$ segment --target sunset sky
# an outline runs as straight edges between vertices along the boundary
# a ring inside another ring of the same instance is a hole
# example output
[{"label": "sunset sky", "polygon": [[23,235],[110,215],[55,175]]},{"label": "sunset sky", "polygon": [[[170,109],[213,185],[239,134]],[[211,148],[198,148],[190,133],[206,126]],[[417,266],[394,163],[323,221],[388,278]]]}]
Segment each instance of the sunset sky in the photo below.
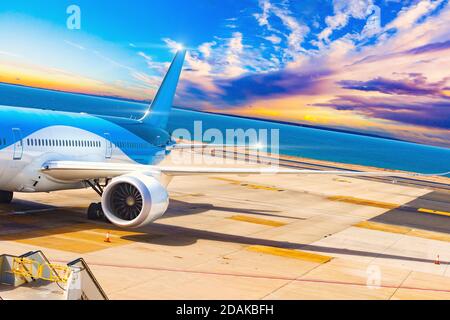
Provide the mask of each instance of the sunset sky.
[{"label": "sunset sky", "polygon": [[[108,1],[62,1],[6,0],[0,2],[0,82],[66,91],[143,100],[152,98],[173,55],[174,48],[181,43],[189,49],[175,105],[200,110],[288,121],[375,134],[428,144],[450,147],[450,6],[448,1],[438,0],[407,1],[401,0],[306,0],[300,1],[276,0]],[[67,20],[71,15],[65,11],[73,4],[80,8],[80,29],[68,29]]]}]

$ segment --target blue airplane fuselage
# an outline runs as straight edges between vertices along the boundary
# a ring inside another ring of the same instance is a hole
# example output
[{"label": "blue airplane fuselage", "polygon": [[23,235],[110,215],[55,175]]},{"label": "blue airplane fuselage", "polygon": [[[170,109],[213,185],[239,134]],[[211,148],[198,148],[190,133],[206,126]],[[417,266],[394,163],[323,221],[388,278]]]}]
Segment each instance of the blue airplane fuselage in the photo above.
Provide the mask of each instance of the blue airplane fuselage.
[{"label": "blue airplane fuselage", "polygon": [[51,160],[62,160],[94,162],[119,162],[139,164],[156,164],[163,160],[167,153],[166,146],[172,142],[170,136],[165,130],[137,120],[122,118],[89,115],[82,113],[75,113],[2,106],[0,107],[0,190],[8,191],[31,192],[50,191],[86,187],[83,182],[71,183],[54,180],[41,173],[40,169],[45,162]]}]

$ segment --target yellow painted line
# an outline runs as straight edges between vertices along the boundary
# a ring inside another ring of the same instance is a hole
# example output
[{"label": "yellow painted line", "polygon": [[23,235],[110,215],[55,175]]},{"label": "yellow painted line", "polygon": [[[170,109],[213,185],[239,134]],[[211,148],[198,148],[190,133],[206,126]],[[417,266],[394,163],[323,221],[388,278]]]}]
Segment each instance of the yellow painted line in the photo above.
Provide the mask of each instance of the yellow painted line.
[{"label": "yellow painted line", "polygon": [[408,234],[413,229],[406,227],[392,225],[368,221],[363,221],[353,225],[356,227],[364,228],[373,230],[402,234]]},{"label": "yellow painted line", "polygon": [[249,183],[242,182],[237,180],[226,178],[225,178],[216,177],[212,179],[218,180],[225,181],[235,185],[237,185],[245,187],[252,189],[266,190],[271,191],[284,191],[284,189],[279,188],[271,186],[267,186]]},{"label": "yellow painted line", "polygon": [[336,201],[337,201],[355,204],[360,205],[376,207],[388,209],[394,209],[401,206],[397,204],[384,202],[365,199],[362,199],[349,196],[330,196],[326,198],[329,200]]},{"label": "yellow painted line", "polygon": [[[47,248],[78,253],[88,253],[112,247],[120,246],[131,243],[134,241],[121,238],[125,236],[141,235],[142,233],[123,230],[119,230],[103,228],[98,228],[98,225],[85,223],[86,224],[76,224],[68,226],[54,228],[35,230],[28,232],[23,232],[19,234],[9,234],[0,236],[0,240],[13,241],[25,244]],[[108,231],[110,233],[111,243],[105,243],[104,241]]]},{"label": "yellow painted line", "polygon": [[332,259],[332,257],[317,254],[291,249],[287,249],[267,246],[257,245],[253,245],[246,248],[247,250],[255,252],[269,254],[284,257],[298,259],[311,262],[322,263],[326,263]]},{"label": "yellow painted line", "polygon": [[407,235],[410,235],[418,237],[425,238],[433,240],[437,240],[441,241],[450,242],[450,235],[448,234],[435,232],[424,230],[414,229]]},{"label": "yellow painted line", "polygon": [[264,219],[253,217],[241,215],[235,215],[228,218],[233,220],[247,222],[257,224],[265,225],[269,226],[278,227],[286,225],[286,223],[281,222],[272,220]]},{"label": "yellow painted line", "polygon": [[450,235],[448,234],[430,231],[426,230],[414,229],[406,227],[398,226],[387,224],[380,223],[367,221],[364,221],[353,225],[356,227],[364,228],[372,230],[402,234],[406,235],[411,236],[441,241],[450,242]]},{"label": "yellow painted line", "polygon": [[435,214],[437,215],[450,216],[450,212],[441,211],[429,209],[424,208],[420,208],[418,209],[417,210],[417,211],[425,213]]}]

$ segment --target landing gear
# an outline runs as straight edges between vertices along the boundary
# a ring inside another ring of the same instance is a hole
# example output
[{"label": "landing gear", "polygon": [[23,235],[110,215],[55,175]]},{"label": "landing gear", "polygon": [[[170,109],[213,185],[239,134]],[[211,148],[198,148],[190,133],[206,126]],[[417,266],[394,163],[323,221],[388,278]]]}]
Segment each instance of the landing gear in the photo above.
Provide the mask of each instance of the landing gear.
[{"label": "landing gear", "polygon": [[[89,220],[103,220],[109,222],[109,221],[105,216],[102,209],[101,203],[100,202],[98,203],[91,203],[87,211],[87,216]],[[85,180],[86,184],[90,186],[94,191],[98,193],[101,197],[103,193],[103,189],[107,186],[110,181],[110,179],[105,179],[103,186],[98,179],[94,179],[96,180]]]},{"label": "landing gear", "polygon": [[87,216],[89,220],[101,220],[105,218],[102,210],[101,203],[91,203],[88,208],[87,212]]},{"label": "landing gear", "polygon": [[7,191],[0,191],[0,203],[7,204],[11,203],[11,202],[13,198],[13,192]]}]

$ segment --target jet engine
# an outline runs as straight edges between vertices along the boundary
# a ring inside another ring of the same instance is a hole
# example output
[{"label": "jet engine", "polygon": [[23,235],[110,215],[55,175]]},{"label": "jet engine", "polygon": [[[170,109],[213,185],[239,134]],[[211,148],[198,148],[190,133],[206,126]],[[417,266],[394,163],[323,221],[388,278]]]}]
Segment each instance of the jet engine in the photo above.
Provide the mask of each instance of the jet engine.
[{"label": "jet engine", "polygon": [[169,202],[169,197],[166,189],[156,178],[139,173],[120,176],[114,179],[108,184],[103,193],[102,200],[102,207],[104,214],[109,221],[114,224],[121,227],[135,228],[143,226],[161,217],[167,209]]}]

